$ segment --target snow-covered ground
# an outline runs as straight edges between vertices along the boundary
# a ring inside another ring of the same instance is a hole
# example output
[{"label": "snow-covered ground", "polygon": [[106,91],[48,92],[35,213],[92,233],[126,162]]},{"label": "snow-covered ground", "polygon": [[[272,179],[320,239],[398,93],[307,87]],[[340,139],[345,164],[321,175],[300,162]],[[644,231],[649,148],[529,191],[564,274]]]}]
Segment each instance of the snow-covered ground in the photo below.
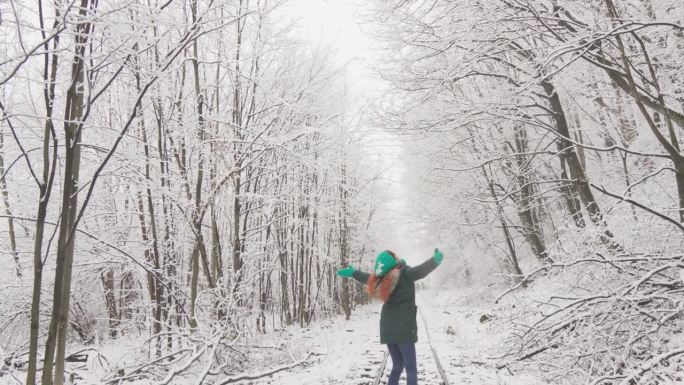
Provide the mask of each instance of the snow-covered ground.
[{"label": "snow-covered ground", "polygon": [[[205,362],[189,367],[170,382],[175,385],[228,383],[246,385],[365,385],[372,382],[386,349],[379,341],[379,319],[381,303],[373,303],[354,310],[349,321],[340,316],[317,321],[305,328],[295,325],[263,335],[257,333],[244,349],[248,353],[241,361],[242,370],[222,374],[220,379],[212,377],[201,380]],[[436,350],[450,384],[516,384],[534,385],[547,383],[528,374],[512,373],[505,369],[496,369],[503,362],[496,357],[504,356],[507,324],[489,321],[479,322],[483,314],[496,316],[499,308],[489,308],[499,290],[482,288],[450,288],[438,290],[419,290],[417,294],[419,337],[417,348],[420,385],[440,385],[436,364],[432,358],[430,344]],[[112,375],[104,375],[115,367],[128,367],[127,372],[140,360],[147,361],[136,348],[141,342],[134,339],[119,339],[117,343],[98,347],[98,351],[108,360],[89,359],[88,363],[69,367],[68,373],[75,369],[79,375],[76,384],[90,384],[107,383]],[[125,383],[139,385],[149,385],[158,383],[143,377]],[[9,377],[0,378],[0,384],[9,383],[17,384]],[[387,361],[384,379],[391,368],[391,360]],[[233,381],[240,377],[248,377],[252,379]],[[267,374],[279,369],[277,373]]]},{"label": "snow-covered ground", "polygon": [[[504,369],[497,370],[495,357],[501,354],[505,336],[488,323],[479,323],[490,298],[481,298],[484,294],[480,291],[454,290],[440,292],[431,290],[419,291],[417,302],[420,312],[418,316],[419,330],[418,357],[430,357],[428,337],[438,354],[443,367],[451,384],[523,384],[530,385],[546,383],[528,375],[513,375]],[[365,383],[361,377],[383,357],[385,347],[379,343],[378,328],[380,305],[376,303],[356,310],[348,321],[341,316],[320,322],[307,329],[292,329],[286,344],[291,347],[293,359],[304,356],[308,350],[314,353],[309,364],[255,381],[242,383],[281,385],[343,385]],[[429,367],[429,371],[433,370],[434,362],[419,362],[419,373],[422,366]],[[426,332],[422,317],[429,327]],[[374,369],[370,376],[376,375]],[[424,385],[432,385],[425,381]],[[264,367],[264,372],[270,368]]]}]

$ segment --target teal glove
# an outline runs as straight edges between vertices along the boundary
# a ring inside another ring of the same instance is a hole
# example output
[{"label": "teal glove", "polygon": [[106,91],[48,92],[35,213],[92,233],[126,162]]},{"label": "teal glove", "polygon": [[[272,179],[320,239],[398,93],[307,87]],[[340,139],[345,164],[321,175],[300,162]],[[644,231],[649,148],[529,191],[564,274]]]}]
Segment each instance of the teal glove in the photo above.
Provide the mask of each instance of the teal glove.
[{"label": "teal glove", "polygon": [[436,248],[435,249],[433,257],[437,265],[440,265],[444,257],[443,253]]},{"label": "teal glove", "polygon": [[351,265],[347,267],[342,269],[337,270],[337,275],[343,277],[348,278],[352,277],[355,270]]}]

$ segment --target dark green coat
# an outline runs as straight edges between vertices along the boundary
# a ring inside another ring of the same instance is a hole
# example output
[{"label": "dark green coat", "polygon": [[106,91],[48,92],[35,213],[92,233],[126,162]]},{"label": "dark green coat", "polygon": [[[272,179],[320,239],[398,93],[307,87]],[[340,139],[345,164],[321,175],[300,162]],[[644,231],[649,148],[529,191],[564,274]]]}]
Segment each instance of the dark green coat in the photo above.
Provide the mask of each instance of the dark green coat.
[{"label": "dark green coat", "polygon": [[[435,269],[439,265],[432,258],[415,267],[410,267],[406,265],[401,265],[400,270],[400,277],[396,287],[390,296],[388,300],[382,307],[380,319],[380,342],[383,344],[390,344],[413,343],[417,342],[417,307],[415,301],[415,281],[422,279]],[[370,277],[370,274],[359,271],[354,271],[353,278],[365,285]]]}]

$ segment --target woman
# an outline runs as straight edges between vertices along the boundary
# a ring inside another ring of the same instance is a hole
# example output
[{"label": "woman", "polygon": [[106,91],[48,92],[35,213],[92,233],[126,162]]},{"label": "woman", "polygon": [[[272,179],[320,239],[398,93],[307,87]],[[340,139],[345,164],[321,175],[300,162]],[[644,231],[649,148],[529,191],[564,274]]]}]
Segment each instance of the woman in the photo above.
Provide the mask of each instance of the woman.
[{"label": "woman", "polygon": [[435,269],[443,261],[443,254],[436,248],[433,257],[415,267],[409,267],[392,252],[388,250],[383,251],[376,257],[373,275],[356,270],[351,266],[338,270],[337,275],[344,277],[351,277],[365,285],[370,296],[383,301],[380,319],[380,342],[387,345],[393,366],[389,376],[388,385],[397,385],[402,371],[406,368],[407,380],[407,385],[417,385],[417,369],[415,344],[417,340],[417,323],[416,318],[417,308],[415,302],[415,281],[422,279]]}]

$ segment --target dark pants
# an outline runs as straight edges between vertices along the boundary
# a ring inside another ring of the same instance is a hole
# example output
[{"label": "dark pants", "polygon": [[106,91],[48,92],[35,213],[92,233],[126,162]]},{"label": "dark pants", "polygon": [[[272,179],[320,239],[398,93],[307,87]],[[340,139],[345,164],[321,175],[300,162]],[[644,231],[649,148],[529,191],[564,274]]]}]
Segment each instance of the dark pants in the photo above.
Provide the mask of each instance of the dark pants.
[{"label": "dark pants", "polygon": [[400,375],[404,369],[406,369],[407,381],[407,385],[417,385],[417,375],[416,352],[414,343],[409,343],[405,344],[387,344],[387,345],[393,366],[388,379],[388,385],[398,385]]}]

